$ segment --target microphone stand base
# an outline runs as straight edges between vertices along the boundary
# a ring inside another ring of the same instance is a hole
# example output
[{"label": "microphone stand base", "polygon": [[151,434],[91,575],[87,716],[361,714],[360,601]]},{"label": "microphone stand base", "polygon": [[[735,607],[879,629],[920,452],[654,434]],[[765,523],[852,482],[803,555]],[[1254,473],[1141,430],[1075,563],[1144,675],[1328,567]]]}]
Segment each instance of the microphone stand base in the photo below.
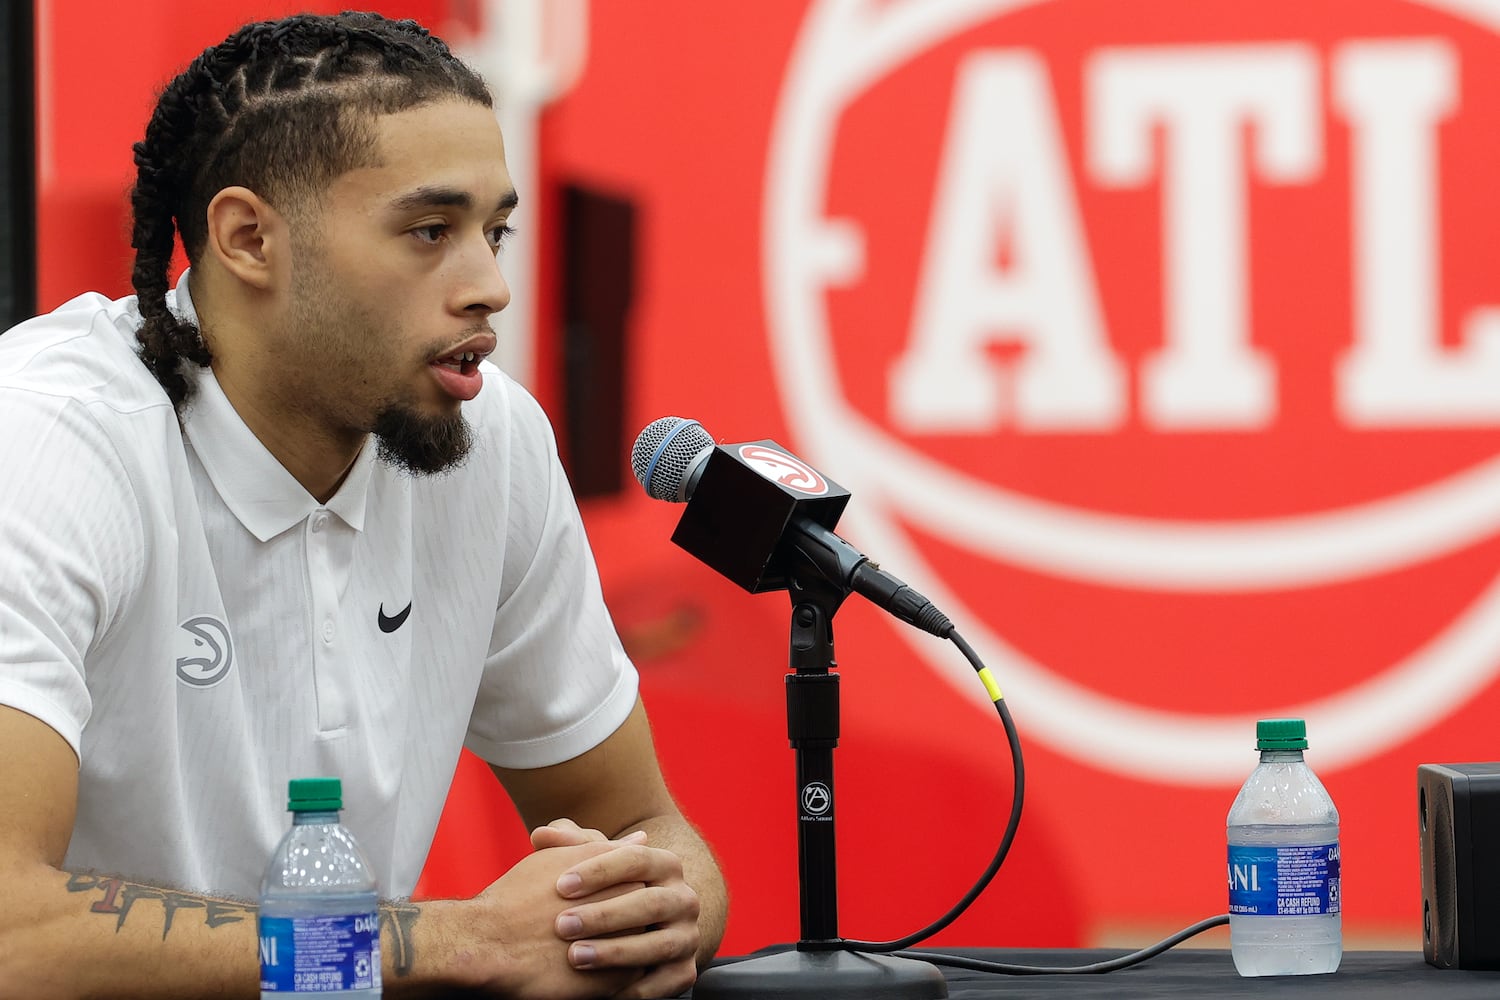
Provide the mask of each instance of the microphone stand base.
[{"label": "microphone stand base", "polygon": [[693,1000],[875,1000],[941,1000],[949,995],[942,973],[930,963],[898,957],[837,951],[790,951],[705,969],[691,992]]}]

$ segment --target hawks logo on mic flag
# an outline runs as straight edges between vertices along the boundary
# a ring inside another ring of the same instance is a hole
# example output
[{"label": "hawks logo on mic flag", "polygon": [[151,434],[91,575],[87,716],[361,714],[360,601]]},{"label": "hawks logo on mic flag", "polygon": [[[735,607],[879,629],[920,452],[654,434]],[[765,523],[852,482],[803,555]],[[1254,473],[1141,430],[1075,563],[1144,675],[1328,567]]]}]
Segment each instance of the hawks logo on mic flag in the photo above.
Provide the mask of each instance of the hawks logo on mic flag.
[{"label": "hawks logo on mic flag", "polygon": [[817,471],[795,457],[774,448],[756,444],[740,445],[739,454],[749,467],[766,479],[800,492],[813,496],[825,495],[829,489],[828,483]]},{"label": "hawks logo on mic flag", "polygon": [[[1471,4],[1256,5],[1253,23],[1226,39],[1219,5],[953,0],[858,4],[810,4],[785,78],[767,157],[763,265],[774,364],[799,451],[856,492],[845,526],[954,617],[1025,707],[1027,734],[1091,766],[1161,783],[1218,784],[1242,774],[1253,718],[1270,712],[1318,719],[1322,767],[1358,762],[1431,727],[1492,681],[1500,664],[1500,587],[1483,548],[1500,530],[1500,271],[1483,251],[1500,220],[1489,177],[1500,162],[1500,81],[1494,80],[1500,15]],[[963,665],[933,657],[929,665],[972,693]]]}]

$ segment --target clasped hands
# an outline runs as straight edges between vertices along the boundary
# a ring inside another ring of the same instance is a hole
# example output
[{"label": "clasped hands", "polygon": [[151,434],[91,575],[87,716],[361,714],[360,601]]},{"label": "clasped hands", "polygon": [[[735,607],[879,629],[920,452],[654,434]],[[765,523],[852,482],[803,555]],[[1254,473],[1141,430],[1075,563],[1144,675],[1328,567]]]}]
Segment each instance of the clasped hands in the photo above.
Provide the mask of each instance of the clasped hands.
[{"label": "clasped hands", "polygon": [[531,832],[532,852],[474,900],[485,903],[481,936],[492,939],[508,957],[507,970],[494,984],[504,996],[562,998],[612,997],[621,1000],[646,1000],[678,996],[696,980],[696,956],[700,944],[698,895],[685,881],[681,859],[671,851],[650,847],[646,833],[639,831],[616,840],[562,818]]}]

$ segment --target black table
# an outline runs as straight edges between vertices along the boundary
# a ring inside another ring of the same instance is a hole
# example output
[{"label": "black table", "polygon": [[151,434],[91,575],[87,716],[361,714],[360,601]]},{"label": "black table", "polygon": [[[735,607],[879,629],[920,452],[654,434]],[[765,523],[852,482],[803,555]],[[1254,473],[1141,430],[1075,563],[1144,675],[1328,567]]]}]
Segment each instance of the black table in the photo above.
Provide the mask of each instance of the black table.
[{"label": "black table", "polygon": [[[1027,976],[999,975],[949,968],[943,969],[951,1000],[981,1000],[1043,996],[1133,998],[1184,997],[1357,997],[1361,1000],[1427,1000],[1493,1000],[1500,997],[1500,971],[1439,970],[1427,964],[1419,952],[1345,952],[1339,971],[1329,975],[1245,979],[1238,976],[1227,950],[1178,949],[1166,952],[1135,966],[1105,974]],[[1122,950],[1024,949],[932,949],[946,953],[1013,964],[1045,966],[1084,965],[1128,954]]]}]

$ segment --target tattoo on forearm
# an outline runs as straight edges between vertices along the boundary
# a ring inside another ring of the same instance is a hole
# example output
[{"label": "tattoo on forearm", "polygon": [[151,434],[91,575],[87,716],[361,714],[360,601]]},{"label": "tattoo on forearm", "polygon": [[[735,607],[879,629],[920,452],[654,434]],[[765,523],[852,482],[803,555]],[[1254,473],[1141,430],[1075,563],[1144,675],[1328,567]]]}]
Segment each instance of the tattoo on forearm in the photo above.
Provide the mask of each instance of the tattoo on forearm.
[{"label": "tattoo on forearm", "polygon": [[136,903],[141,900],[160,900],[163,913],[162,938],[167,938],[179,910],[201,910],[207,927],[213,928],[253,918],[257,911],[253,906],[237,902],[207,898],[176,890],[127,881],[118,878],[85,873],[70,873],[67,890],[74,893],[99,892],[101,897],[90,906],[91,912],[116,916],[116,933],[125,923]]},{"label": "tattoo on forearm", "polygon": [[421,911],[416,905],[406,901],[382,902],[380,906],[380,925],[383,935],[383,946],[389,946],[393,971],[399,977],[404,977],[411,972],[414,962],[412,929]]}]

